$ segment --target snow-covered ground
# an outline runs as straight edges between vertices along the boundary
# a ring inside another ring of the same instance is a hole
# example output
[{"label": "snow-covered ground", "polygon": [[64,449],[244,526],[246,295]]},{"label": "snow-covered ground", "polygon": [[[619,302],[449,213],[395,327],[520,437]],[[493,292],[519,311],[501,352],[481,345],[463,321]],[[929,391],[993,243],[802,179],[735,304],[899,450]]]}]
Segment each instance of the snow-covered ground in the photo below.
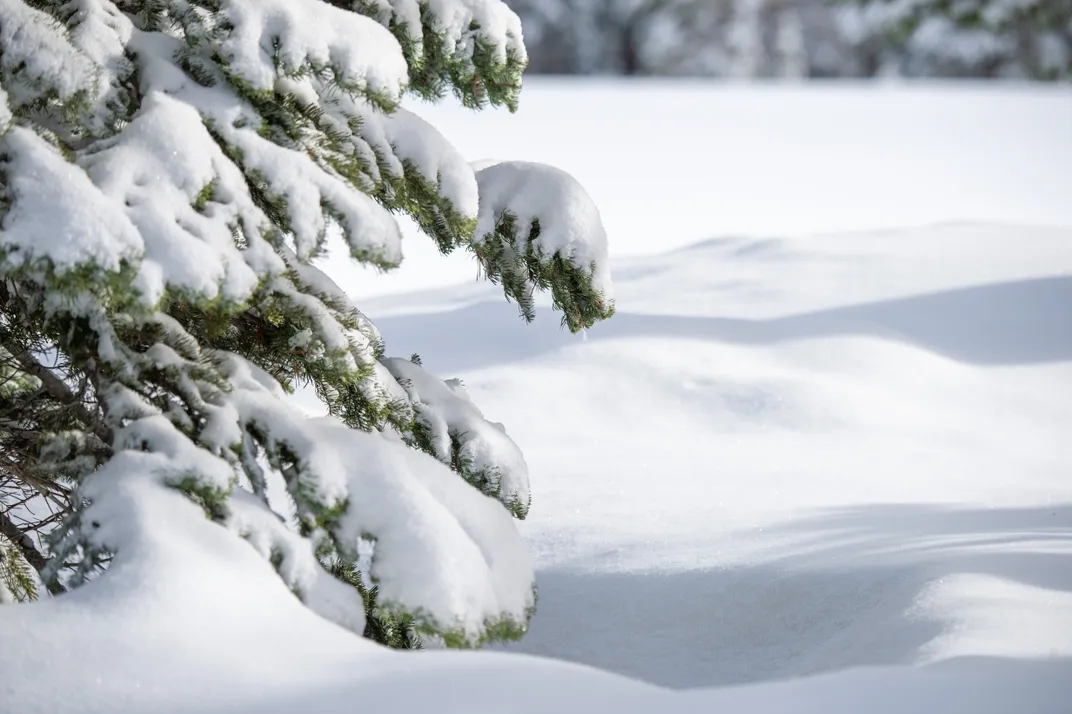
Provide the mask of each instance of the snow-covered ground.
[{"label": "snow-covered ground", "polygon": [[1072,211],[1072,92],[1062,89],[895,86],[703,89],[691,86],[530,83],[519,115],[479,115],[439,107],[425,112],[462,150],[551,161],[579,176],[603,208],[614,254],[618,314],[583,337],[572,337],[547,309],[529,326],[460,260],[458,276],[415,238],[412,264],[398,274],[347,284],[354,293],[397,291],[423,280],[471,278],[462,286],[363,301],[397,354],[420,353],[430,370],[461,378],[489,417],[503,422],[526,454],[533,476],[533,508],[524,528],[539,561],[540,610],[520,651],[571,659],[673,687],[752,682],[864,665],[917,663],[959,656],[1072,657]]},{"label": "snow-covered ground", "polygon": [[618,314],[583,339],[561,331],[548,310],[527,327],[488,289],[450,289],[405,299],[406,310],[378,321],[392,349],[420,352],[428,368],[460,377],[490,418],[503,421],[526,453],[533,475],[534,506],[524,528],[539,561],[540,610],[522,651],[568,658],[671,686],[741,683],[871,664],[907,663],[967,655],[1072,657],[1072,239],[1072,231],[965,225],[795,240],[719,239],[657,257],[621,260],[617,268]]},{"label": "snow-covered ground", "polygon": [[[435,126],[467,157],[528,160],[548,163],[570,172],[584,185],[602,211],[614,256],[654,255],[716,236],[793,237],[964,221],[1033,226],[1072,226],[1072,91],[1066,85],[914,84],[849,82],[757,85],[707,84],[682,81],[618,82],[549,80],[527,80],[518,112],[464,110],[449,101],[412,107]],[[468,255],[438,256],[430,240],[415,235],[404,246],[406,264],[387,276],[334,265],[354,296],[371,296],[471,281],[477,269]]]},{"label": "snow-covered ground", "polygon": [[[421,109],[467,156],[533,159],[559,165],[578,177],[601,205],[616,259],[617,316],[581,337],[563,332],[546,306],[525,326],[493,286],[471,281],[476,267],[462,255],[439,258],[426,238],[407,242],[408,263],[394,276],[328,265],[379,324],[392,354],[419,353],[431,371],[462,378],[487,417],[504,423],[530,464],[534,505],[522,528],[539,565],[540,609],[524,642],[508,649],[593,665],[618,675],[513,654],[383,653],[300,608],[259,555],[194,514],[195,506],[144,500],[141,518],[187,524],[188,538],[153,541],[105,579],[57,601],[0,609],[0,712],[344,711],[537,712],[892,712],[1066,714],[1072,698],[1072,202],[1072,97],[1067,88],[727,87],[531,83],[517,115],[477,115],[452,107]],[[705,688],[672,693],[616,675],[674,688]],[[157,554],[179,566],[154,572]]]}]

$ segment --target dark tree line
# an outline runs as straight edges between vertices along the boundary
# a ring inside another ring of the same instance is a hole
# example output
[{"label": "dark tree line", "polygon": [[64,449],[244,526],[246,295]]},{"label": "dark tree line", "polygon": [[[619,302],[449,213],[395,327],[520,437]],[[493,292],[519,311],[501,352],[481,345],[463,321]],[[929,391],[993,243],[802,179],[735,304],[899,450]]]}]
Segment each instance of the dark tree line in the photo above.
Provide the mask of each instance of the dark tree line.
[{"label": "dark tree line", "polygon": [[511,5],[522,18],[530,59],[531,74],[600,74],[642,76],[787,77],[869,77],[885,75],[920,77],[997,77],[1051,79],[1066,78],[1072,74],[1072,0],[1029,0],[1013,3],[997,0],[856,0],[512,0]]}]

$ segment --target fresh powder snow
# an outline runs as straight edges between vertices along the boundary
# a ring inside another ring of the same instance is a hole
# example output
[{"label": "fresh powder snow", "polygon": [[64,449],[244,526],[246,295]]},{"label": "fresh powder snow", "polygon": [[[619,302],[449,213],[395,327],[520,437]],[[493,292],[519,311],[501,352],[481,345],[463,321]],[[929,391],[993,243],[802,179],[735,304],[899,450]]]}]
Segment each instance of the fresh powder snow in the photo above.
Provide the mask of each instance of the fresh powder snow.
[{"label": "fresh powder snow", "polygon": [[[428,422],[435,435],[474,426],[518,461],[498,478],[509,495],[533,499],[521,542],[507,514],[429,457],[326,419],[299,419],[303,394],[283,408],[275,381],[236,358],[228,374],[238,389],[210,436],[224,443],[236,418],[260,420],[281,438],[308,441],[321,476],[315,486],[367,499],[345,524],[356,542],[367,529],[383,534],[377,545],[429,558],[424,580],[394,594],[431,603],[439,617],[523,611],[533,603],[526,581],[535,567],[540,609],[517,653],[389,652],[356,638],[353,593],[316,573],[313,554],[254,497],[235,499],[227,524],[245,543],[167,486],[180,464],[226,483],[228,465],[194,448],[162,416],[143,415],[125,438],[154,442],[159,454],[127,452],[93,508],[125,514],[106,538],[126,544],[104,578],[60,598],[0,609],[0,707],[20,712],[345,711],[359,705],[385,711],[517,712],[943,712],[1065,714],[1072,699],[1072,486],[1067,477],[1072,426],[1072,217],[1062,187],[1072,184],[1072,98],[1055,90],[719,89],[599,85],[595,89],[533,84],[512,135],[476,122],[466,131],[419,108],[465,156],[504,155],[554,161],[589,188],[610,234],[618,314],[581,337],[562,331],[544,299],[529,326],[491,285],[459,282],[458,263],[416,259],[395,277],[343,270],[329,260],[300,276],[324,294],[382,295],[360,304],[393,354],[420,353],[424,363],[389,362],[384,385],[403,375],[420,404],[439,410]],[[657,167],[666,150],[645,156],[662,193],[610,196],[638,181],[620,157],[654,126],[644,106],[706,108],[661,138],[685,145],[673,167]],[[413,511],[412,531],[378,522],[388,472],[401,481]],[[123,221],[88,227],[92,250],[141,251]],[[413,241],[383,232],[375,243],[355,247],[392,261]],[[818,150],[813,132],[838,118],[853,128]],[[310,253],[325,233],[311,213],[299,214]],[[380,0],[384,16],[413,17],[417,3]],[[451,21],[465,28],[490,5],[472,1]],[[505,22],[500,51],[517,51],[510,23],[489,14],[487,23]],[[233,130],[270,167],[271,148]],[[582,133],[616,125],[630,143]],[[722,164],[700,160],[718,153],[718,142],[738,142]],[[239,268],[212,281],[243,290]],[[453,567],[478,587],[455,590]],[[385,588],[413,574],[382,572]],[[435,539],[444,532],[454,546],[448,559]],[[719,116],[725,136],[711,138],[710,118]],[[168,85],[194,104],[197,88]],[[108,192],[86,188],[91,200],[115,202]],[[406,288],[440,282],[444,287],[406,295]],[[459,167],[457,195],[472,189]],[[279,575],[264,556],[282,554]],[[238,20],[248,3],[228,2]],[[354,205],[355,219],[380,219]],[[461,618],[464,632],[486,624]],[[218,210],[251,210],[225,200]]]}]

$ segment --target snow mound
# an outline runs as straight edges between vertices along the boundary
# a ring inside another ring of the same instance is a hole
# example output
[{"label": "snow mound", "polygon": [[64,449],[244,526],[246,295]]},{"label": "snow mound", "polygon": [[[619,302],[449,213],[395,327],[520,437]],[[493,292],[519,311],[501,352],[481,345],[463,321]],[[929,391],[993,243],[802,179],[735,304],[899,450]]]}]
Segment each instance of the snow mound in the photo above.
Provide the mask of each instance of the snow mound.
[{"label": "snow mound", "polygon": [[[386,650],[317,617],[291,594],[262,557],[204,517],[200,509],[177,492],[142,478],[129,478],[117,496],[142,525],[135,546],[124,550],[106,577],[60,598],[25,605],[0,607],[0,692],[5,710],[28,714],[255,713],[310,711],[332,714],[352,711],[355,702],[376,711],[487,714],[508,710],[520,713],[612,711],[627,714],[666,711],[685,714],[732,710],[771,714],[849,714],[863,709],[880,714],[963,711],[984,714],[1030,711],[1034,714],[1063,714],[1070,693],[1066,668],[1054,663],[1008,663],[995,660],[963,660],[920,669],[872,669],[758,687],[672,692],[576,665],[518,655],[437,651],[415,653]],[[167,530],[148,526],[166,520]]]},{"label": "snow mound", "polygon": [[872,666],[902,666],[974,657],[1000,658],[1009,667],[1041,661],[1072,674],[1068,646],[1072,584],[1072,444],[1072,326],[1065,306],[1072,304],[1072,229],[953,223],[934,227],[794,238],[722,237],[659,255],[618,259],[614,265],[618,312],[581,338],[561,330],[544,300],[527,326],[485,286],[467,285],[364,302],[387,341],[404,352],[418,347],[429,370],[460,377],[487,416],[508,422],[533,474],[534,511],[521,527],[536,557],[540,604],[528,635],[510,650],[567,659],[671,687],[738,685]]}]

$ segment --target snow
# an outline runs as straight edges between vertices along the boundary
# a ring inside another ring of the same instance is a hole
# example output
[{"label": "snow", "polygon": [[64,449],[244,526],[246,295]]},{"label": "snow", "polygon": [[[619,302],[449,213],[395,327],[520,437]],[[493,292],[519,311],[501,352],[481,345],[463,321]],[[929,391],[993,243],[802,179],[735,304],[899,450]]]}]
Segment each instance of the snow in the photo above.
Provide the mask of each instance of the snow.
[{"label": "snow", "polygon": [[362,15],[314,0],[225,0],[220,5],[220,18],[230,24],[229,33],[220,46],[229,71],[257,90],[273,89],[278,72],[301,74],[328,67],[338,88],[348,92],[380,94],[396,102],[408,80],[408,69],[397,40],[383,27]]},{"label": "snow", "polygon": [[[411,613],[416,627],[464,646],[525,629],[535,600],[531,563],[509,512],[434,458],[407,448],[393,429],[408,413],[405,393],[377,360],[376,334],[332,283],[314,268],[284,269],[318,254],[329,225],[340,227],[354,257],[385,266],[399,262],[399,231],[391,211],[438,197],[392,197],[405,189],[362,181],[360,125],[373,116],[370,139],[399,142],[402,154],[383,164],[430,173],[476,215],[476,180],[466,161],[417,118],[382,119],[398,101],[410,74],[401,48],[389,30],[362,15],[320,2],[224,0],[213,10],[182,4],[147,8],[138,30],[119,22],[110,2],[96,2],[83,17],[76,3],[62,9],[79,17],[78,33],[103,66],[91,70],[103,77],[121,64],[107,52],[124,51],[122,86],[99,86],[79,73],[87,106],[108,104],[109,132],[101,139],[65,115],[82,112],[80,95],[61,83],[40,95],[71,105],[20,114],[28,129],[12,130],[4,160],[21,175],[12,181],[3,257],[32,263],[38,283],[24,301],[89,323],[92,338],[61,337],[89,347],[109,367],[82,380],[102,402],[114,451],[107,462],[79,481],[74,514],[62,527],[52,562],[58,569],[72,552],[86,553],[73,583],[105,553],[121,558],[146,538],[127,481],[139,478],[190,493],[212,518],[244,538],[277,568],[286,585],[325,618],[359,633],[365,625],[362,599],[325,578],[318,557],[355,561],[360,543],[375,543],[365,577],[378,587],[381,606]],[[290,382],[315,382],[336,415],[373,422],[375,433],[356,432],[332,417],[309,419],[304,409],[284,402],[241,358],[207,351],[173,319],[154,320],[166,329],[156,345],[157,334],[131,335],[163,308],[183,313],[187,303],[221,308],[211,329],[238,334],[230,309],[245,310],[287,335],[311,369],[288,369]],[[4,75],[37,89],[60,65],[15,55],[65,41],[67,27],[27,11],[5,13]],[[489,444],[516,458],[505,467],[511,499],[527,498],[516,448],[497,431],[498,441],[474,434],[462,449],[478,461]],[[289,534],[266,506],[281,479],[294,505],[280,511],[302,524],[302,538]],[[51,273],[81,269],[89,281],[106,271],[118,272],[124,262],[132,269],[97,290],[95,283],[57,285]],[[277,86],[305,105],[282,118],[266,104]],[[54,128],[72,169],[44,144]],[[329,398],[341,392],[352,398],[346,407]],[[258,500],[232,490],[248,484]],[[359,398],[372,407],[356,416]],[[136,291],[146,304],[128,306]],[[137,108],[126,117],[123,98]],[[83,58],[72,48],[63,61]],[[332,111],[322,123],[321,103]],[[468,412],[458,425],[476,421]],[[424,153],[414,146],[432,140]]]},{"label": "snow", "polygon": [[400,159],[412,162],[428,182],[437,186],[439,195],[448,200],[455,210],[462,215],[471,217],[477,215],[479,201],[476,177],[460,152],[452,145],[431,125],[412,112],[400,109],[384,121],[384,128],[394,152]]},{"label": "snow", "polygon": [[[577,661],[676,688],[766,681],[868,665],[905,665],[994,656],[1004,662],[1068,656],[1072,486],[1068,483],[1072,325],[1063,306],[1072,303],[1072,209],[1060,188],[1072,184],[1072,97],[1064,90],[1008,85],[1000,89],[958,86],[759,88],[530,82],[517,117],[479,117],[465,130],[450,108],[423,110],[462,150],[498,155],[538,155],[571,171],[595,197],[610,233],[618,314],[579,337],[560,331],[545,299],[534,323],[527,325],[463,264],[449,274],[408,237],[406,266],[396,276],[336,278],[362,300],[393,354],[419,351],[428,371],[461,378],[485,415],[508,425],[532,473],[533,508],[522,528],[536,554],[540,606],[528,636],[512,650]],[[613,159],[626,141],[596,140],[596,132],[640,133],[659,121],[691,151],[653,154],[636,168],[686,180],[635,184]],[[705,129],[666,107],[704,106]],[[709,157],[718,168],[699,179],[684,166]],[[464,281],[464,285],[406,293],[412,285]]]},{"label": "snow", "polygon": [[[176,78],[161,71],[146,42],[134,45],[149,69],[142,79],[146,99],[140,112],[121,134],[99,143],[72,165],[62,160],[46,142],[27,129],[14,129],[3,138],[18,176],[11,184],[17,201],[6,220],[4,241],[23,261],[48,258],[63,270],[86,266],[115,272],[124,260],[139,266],[135,283],[148,303],[157,303],[168,284],[202,297],[238,300],[246,297],[257,283],[257,273],[271,273],[282,268],[263,241],[250,240],[250,250],[240,253],[226,225],[241,217],[249,227],[261,225],[264,216],[254,207],[238,169],[225,160],[194,109],[165,94]],[[217,204],[210,206],[211,220],[192,206],[197,196],[217,179],[221,182],[219,194],[212,197],[233,205]],[[40,19],[32,25],[36,31],[60,32]],[[69,225],[81,229],[72,234]]]},{"label": "snow", "polygon": [[[116,432],[115,442],[117,452],[127,449],[132,452],[131,459],[141,458],[160,462],[160,466],[154,466],[152,470],[168,485],[177,485],[185,479],[195,479],[204,485],[217,490],[229,490],[234,474],[232,468],[226,461],[195,445],[166,418],[161,415],[152,415],[136,419]],[[112,475],[103,475],[103,470],[94,475],[94,484],[105,484]],[[92,487],[87,490],[86,498],[93,499],[104,490]],[[134,472],[148,470],[145,466],[129,469]],[[146,445],[151,446],[152,454],[139,454],[135,452],[151,450]],[[118,404],[117,400],[109,396],[109,404]],[[127,414],[116,418],[134,416]]]},{"label": "snow", "polygon": [[[200,113],[230,149],[242,157],[243,170],[257,172],[267,185],[266,192],[269,196],[287,196],[286,211],[297,252],[304,258],[316,252],[328,227],[328,212],[338,220],[354,254],[386,264],[396,264],[400,257],[398,226],[391,214],[365,193],[352,190],[335,173],[328,171],[303,150],[284,147],[258,133],[263,119],[250,105],[221,83],[211,87],[202,87],[174,65],[173,57],[183,46],[182,41],[155,33],[136,33],[131,44],[142,72],[141,81],[143,93],[158,91],[166,93]],[[246,231],[254,230],[265,221],[252,207],[244,178],[233,163],[220,161],[221,196],[213,200],[230,200]],[[178,136],[188,142],[214,141],[205,125],[200,122],[187,125],[187,130]],[[327,84],[304,78],[313,93],[331,96],[339,93]],[[380,32],[381,28],[372,23],[365,23]],[[250,241],[257,249],[259,241]]]},{"label": "snow", "polygon": [[116,93],[119,77],[129,73],[129,64],[124,54],[124,45],[131,35],[132,26],[128,18],[120,13],[112,2],[97,0],[75,0],[52,10],[71,18],[66,32],[53,16],[22,3],[6,2],[0,7],[0,40],[6,51],[0,61],[0,71],[13,108],[26,109],[41,101],[64,103],[75,121],[94,135],[102,134],[108,123],[109,105],[119,99]]},{"label": "snow", "polygon": [[506,3],[498,0],[430,0],[428,4],[430,12],[438,21],[432,26],[442,32],[453,46],[454,54],[471,56],[478,42],[488,45],[496,62],[502,64],[510,53],[523,62],[527,56],[522,37],[522,27],[519,19]]},{"label": "snow", "polygon": [[342,528],[353,540],[368,533],[376,540],[376,552],[370,573],[378,582],[381,603],[398,604],[415,613],[418,624],[427,623],[471,646],[480,643],[485,630],[501,624],[524,627],[535,601],[531,560],[508,512],[497,502],[473,489],[447,467],[406,446],[384,441],[378,450],[360,442],[376,438],[339,427],[321,433],[321,439],[341,450],[350,444],[350,459],[364,458],[353,491],[355,495]]},{"label": "snow", "polygon": [[[507,211],[516,219],[517,227],[511,248],[515,256],[524,256],[530,244],[537,255],[544,259],[558,254],[591,278],[593,290],[602,294],[607,301],[614,300],[609,270],[607,239],[598,208],[577,180],[561,169],[541,164],[517,161],[500,161],[480,164],[476,174],[480,199],[478,222],[475,234],[477,242],[489,239]],[[539,219],[539,236],[531,236],[533,221]]]},{"label": "snow", "polygon": [[44,88],[53,89],[57,99],[67,100],[86,87],[96,85],[98,77],[96,69],[86,56],[74,49],[63,37],[62,27],[52,16],[21,3],[5,3],[0,8],[0,41],[5,49],[4,56],[0,60],[0,70],[3,74],[5,90],[12,93],[10,99],[17,106],[27,106],[47,93]]},{"label": "snow", "polygon": [[[135,227],[108,196],[102,194],[80,168],[64,160],[55,149],[30,129],[14,127],[0,138],[0,144],[8,154],[3,162],[9,190],[15,198],[13,207],[5,216],[0,240],[4,253],[4,261],[12,265],[30,265],[49,258],[61,273],[88,262],[108,271],[118,271],[123,261],[139,258],[144,248],[143,240]],[[69,226],[79,226],[73,233]]]},{"label": "snow", "polygon": [[427,427],[436,457],[447,464],[452,463],[452,445],[457,444],[458,455],[480,479],[475,485],[484,493],[497,498],[509,507],[517,509],[522,516],[527,512],[530,500],[528,470],[522,454],[515,443],[508,437],[502,424],[488,422],[470,398],[459,380],[444,381],[428,373],[409,360],[397,358],[386,358],[383,364],[404,388],[422,424]]},{"label": "snow", "polygon": [[[946,616],[950,621],[947,629],[922,649],[923,661],[939,661],[956,657],[986,656],[1013,659],[1029,659],[1041,656],[1066,659],[1072,657],[1072,640],[1054,634],[1072,632],[1072,593],[1041,584],[1022,583],[985,574],[961,573],[934,583],[921,593],[917,605],[920,616]],[[1036,553],[1046,554],[1048,550],[1042,543],[1032,544]],[[1004,550],[1008,557],[1023,558],[1013,547]],[[1048,552],[1060,555],[1060,550]]]},{"label": "snow", "polygon": [[[656,255],[714,236],[802,238],[807,236],[962,222],[1038,226],[1072,226],[1072,202],[1067,201],[1068,167],[1072,162],[1072,99],[1066,86],[1010,83],[875,83],[742,84],[695,81],[636,81],[625,87],[612,81],[527,78],[516,115],[499,110],[474,113],[447,101],[437,105],[414,102],[406,106],[435,126],[462,154],[473,160],[489,157],[546,163],[571,174],[585,189],[601,213],[613,256]],[[460,254],[443,258],[431,242],[407,226],[403,239],[404,268],[386,275],[336,263],[334,275],[357,298],[472,282],[478,272],[468,255]]]},{"label": "snow", "polygon": [[430,0],[424,4],[417,0],[370,0],[369,5],[374,9],[376,18],[386,26],[394,20],[404,27],[411,42],[422,43],[421,20],[422,11],[427,13],[431,20],[431,27],[443,43],[448,56],[455,61],[471,61],[478,42],[490,49],[493,60],[498,64],[504,64],[510,54],[525,62],[527,55],[523,42],[520,18],[501,0]]},{"label": "snow", "polygon": [[755,682],[870,665],[902,665],[972,656],[1043,658],[1068,652],[1072,484],[1068,483],[1072,326],[1063,307],[1072,301],[1072,230],[964,224],[794,239],[719,238],[656,257],[620,259],[614,267],[619,312],[580,339],[560,330],[546,305],[527,327],[486,287],[458,287],[365,303],[391,350],[420,349],[427,369],[460,377],[485,414],[509,424],[532,472],[533,508],[522,528],[536,555],[540,607],[520,651],[582,662],[673,687]]},{"label": "snow", "polygon": [[[355,556],[361,539],[376,542],[369,576],[378,584],[381,605],[395,605],[415,614],[416,623],[456,635],[460,641],[476,645],[484,637],[485,627],[501,623],[525,623],[533,602],[531,561],[509,513],[500,504],[471,487],[445,465],[429,456],[376,433],[354,431],[332,417],[309,419],[292,405],[279,400],[258,378],[243,359],[227,356],[226,373],[235,390],[229,398],[244,426],[255,425],[271,453],[284,448],[299,457],[287,485],[297,502],[300,494],[327,510],[349,503],[331,531],[344,556]],[[241,514],[237,530],[253,530],[254,537],[273,536],[253,519]],[[305,560],[313,557],[311,548],[296,554],[297,546],[275,535],[274,541]],[[333,621],[352,620],[353,612],[320,612]],[[293,566],[304,573],[317,567],[315,561]],[[288,584],[302,589],[302,581]]]},{"label": "snow", "polygon": [[80,163],[99,190],[113,198],[112,211],[121,206],[146,244],[141,281],[148,302],[153,305],[161,298],[165,283],[147,276],[166,276],[167,285],[212,299],[222,291],[225,299],[237,301],[246,298],[257,286],[260,276],[247,265],[227,223],[201,214],[194,206],[197,196],[216,180],[218,169],[223,162],[220,149],[202,127],[200,114],[193,108],[158,91],[145,96],[140,113],[126,126],[121,136],[85,157]]},{"label": "snow", "polygon": [[299,606],[264,559],[206,519],[192,502],[145,479],[132,477],[119,492],[140,523],[166,522],[169,528],[144,528],[144,538],[112,565],[110,576],[59,599],[0,609],[0,624],[5,646],[0,652],[0,692],[7,707],[25,713],[227,712],[348,711],[356,700],[373,709],[486,713],[502,711],[504,704],[522,714],[552,711],[613,711],[628,714],[670,710],[684,714],[726,710],[787,713],[874,711],[880,714],[925,711],[969,711],[980,714],[1002,714],[1013,711],[1059,714],[1066,711],[1069,689],[1066,668],[1057,661],[967,659],[920,668],[867,668],[820,677],[745,687],[671,693],[605,673],[547,660],[482,653],[430,652],[411,654],[387,652],[342,631]]},{"label": "snow", "polygon": [[228,505],[227,527],[247,541],[267,561],[277,558],[279,575],[287,586],[300,595],[304,604],[312,611],[350,631],[359,634],[363,633],[366,622],[364,604],[359,593],[353,588],[341,582],[325,571],[315,555],[312,542],[291,529],[262,501],[252,494],[240,489],[235,489]]},{"label": "snow", "polygon": [[70,30],[70,37],[72,44],[83,52],[99,66],[105,67],[110,84],[125,68],[123,47],[130,38],[133,28],[131,21],[111,2],[102,2],[91,0],[76,0],[69,4],[66,10],[74,13],[74,26]]},{"label": "snow", "polygon": [[613,711],[628,714],[669,710],[685,714],[727,710],[781,713],[961,711],[990,714],[1029,710],[1038,714],[1063,714],[1068,700],[1067,668],[1058,661],[967,659],[920,668],[866,668],[820,677],[753,686],[686,692],[668,692],[598,671],[543,659],[487,653],[427,652],[416,654],[386,652],[329,624],[298,605],[264,559],[206,519],[192,502],[143,478],[131,478],[119,492],[140,523],[166,522],[169,528],[144,528],[145,538],[112,564],[110,576],[59,599],[0,609],[0,624],[5,646],[0,652],[0,696],[13,711],[37,713],[232,712],[349,711],[356,700],[375,710],[422,711],[430,707],[447,713],[490,714],[508,707],[518,713]]},{"label": "snow", "polygon": [[[455,109],[420,109],[467,156],[502,155],[559,164],[591,192],[610,234],[618,314],[579,337],[561,330],[543,298],[534,324],[524,325],[496,287],[474,282],[472,260],[426,259],[414,241],[400,273],[374,278],[327,261],[320,266],[359,301],[395,355],[420,354],[429,373],[461,379],[484,419],[507,424],[531,471],[532,510],[521,526],[536,569],[540,607],[525,639],[509,653],[385,653],[303,608],[259,552],[206,519],[194,504],[149,479],[130,478],[112,494],[132,525],[169,523],[135,532],[106,577],[59,599],[0,609],[0,702],[19,712],[348,711],[356,703],[383,711],[520,712],[942,712],[1065,714],[1071,699],[1072,485],[1067,478],[1072,422],[1072,207],[1064,196],[1072,182],[1072,97],[1062,88],[710,88],[530,83],[517,117],[464,115]],[[501,563],[471,598],[524,608],[525,592],[494,579],[530,567],[520,544],[471,514],[473,496],[446,467],[371,434],[385,444],[375,458],[423,459],[398,470],[407,484],[439,505],[464,543],[459,568]],[[367,468],[363,489],[375,490],[377,464],[346,457],[353,434],[324,421],[307,426],[338,454],[340,471]],[[274,544],[247,513],[246,529],[261,552]],[[268,390],[272,381],[251,370],[247,391]],[[459,595],[444,587],[435,593],[448,612]]]}]

